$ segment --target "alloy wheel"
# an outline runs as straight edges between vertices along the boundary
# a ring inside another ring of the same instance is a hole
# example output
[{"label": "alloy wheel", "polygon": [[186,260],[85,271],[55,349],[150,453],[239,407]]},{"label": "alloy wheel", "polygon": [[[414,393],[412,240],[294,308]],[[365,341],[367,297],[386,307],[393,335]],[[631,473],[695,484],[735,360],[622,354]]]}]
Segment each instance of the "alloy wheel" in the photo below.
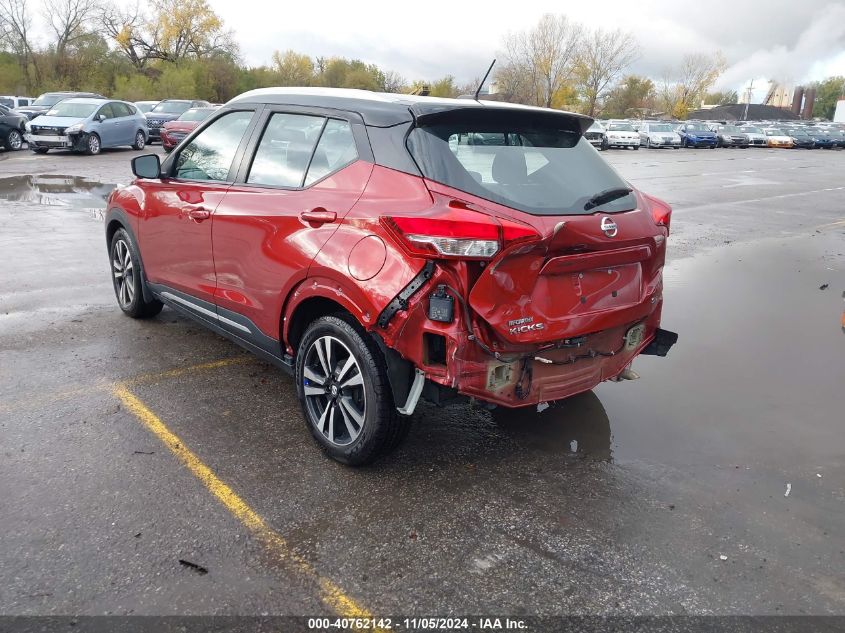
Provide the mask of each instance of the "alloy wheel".
[{"label": "alloy wheel", "polygon": [[121,308],[128,309],[131,305],[135,296],[135,291],[134,268],[130,251],[127,243],[122,239],[115,242],[112,255],[113,276],[118,300]]},{"label": "alloy wheel", "polygon": [[311,422],[328,441],[338,446],[349,445],[359,437],[365,422],[367,405],[363,374],[360,366],[349,348],[336,337],[325,335],[314,340],[306,352],[303,371],[303,385],[306,407]]},{"label": "alloy wheel", "polygon": [[100,140],[95,134],[91,134],[88,139],[88,149],[91,154],[98,154],[100,150]]},{"label": "alloy wheel", "polygon": [[142,132],[138,132],[136,135],[135,144],[135,149],[139,150],[143,150],[145,146],[145,140],[144,136]]},{"label": "alloy wheel", "polygon": [[21,149],[23,142],[22,136],[19,131],[13,130],[9,133],[8,140],[8,144],[10,149],[16,151]]}]

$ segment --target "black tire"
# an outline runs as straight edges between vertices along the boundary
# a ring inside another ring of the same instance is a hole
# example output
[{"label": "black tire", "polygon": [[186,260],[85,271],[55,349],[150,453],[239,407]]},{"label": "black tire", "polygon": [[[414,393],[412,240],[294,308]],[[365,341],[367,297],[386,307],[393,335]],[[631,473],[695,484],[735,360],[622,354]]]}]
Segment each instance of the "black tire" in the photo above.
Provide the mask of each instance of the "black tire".
[{"label": "black tire", "polygon": [[37,147],[33,148],[30,148],[34,153],[39,154],[46,154],[49,150],[49,148],[46,148]]},{"label": "black tire", "polygon": [[95,133],[90,133],[85,142],[86,143],[85,148],[86,146],[85,153],[88,155],[98,155],[101,151],[101,141],[99,136]]},{"label": "black tire", "polygon": [[608,150],[609,148],[609,144],[606,138],[603,138],[601,145],[601,149],[604,151]]},{"label": "black tire", "polygon": [[[387,375],[386,363],[375,342],[350,315],[343,314],[320,317],[310,324],[303,335],[297,351],[295,375],[298,395],[306,424],[315,440],[328,456],[346,465],[355,466],[368,464],[383,456],[395,448],[407,433],[411,418],[399,416],[395,408]],[[351,357],[355,364],[347,371],[356,373],[344,373]],[[327,344],[333,351],[325,352]],[[342,386],[350,383],[355,384],[348,388]]]},{"label": "black tire", "polygon": [[634,146],[633,147],[634,150],[639,150],[640,148],[640,146],[638,145],[636,145]]},{"label": "black tire", "polygon": [[23,144],[23,137],[21,133],[18,129],[10,129],[3,143],[5,148],[10,151],[17,151],[21,149]]},{"label": "black tire", "polygon": [[133,149],[138,151],[143,150],[146,144],[146,138],[142,130],[137,130],[135,137],[135,141],[132,146]]},{"label": "black tire", "polygon": [[[136,319],[150,318],[161,312],[163,306],[161,302],[154,299],[148,302],[144,300],[143,287],[144,281],[141,274],[140,258],[135,244],[129,233],[122,228],[116,231],[112,238],[109,249],[110,265],[114,289],[118,305],[125,314]],[[127,276],[124,271],[131,268],[131,275]]]}]

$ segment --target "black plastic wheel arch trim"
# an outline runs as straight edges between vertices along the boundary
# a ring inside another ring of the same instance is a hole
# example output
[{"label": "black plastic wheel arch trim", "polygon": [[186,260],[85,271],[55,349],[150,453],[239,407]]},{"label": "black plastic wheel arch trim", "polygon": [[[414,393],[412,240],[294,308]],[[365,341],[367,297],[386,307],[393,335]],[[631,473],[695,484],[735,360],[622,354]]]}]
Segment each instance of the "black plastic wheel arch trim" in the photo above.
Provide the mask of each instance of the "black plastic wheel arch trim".
[{"label": "black plastic wheel arch trim", "polygon": [[378,327],[386,328],[393,316],[400,310],[406,310],[408,306],[408,300],[433,276],[435,268],[435,263],[429,259],[420,271],[405,287],[383,310],[380,314],[377,320]]}]

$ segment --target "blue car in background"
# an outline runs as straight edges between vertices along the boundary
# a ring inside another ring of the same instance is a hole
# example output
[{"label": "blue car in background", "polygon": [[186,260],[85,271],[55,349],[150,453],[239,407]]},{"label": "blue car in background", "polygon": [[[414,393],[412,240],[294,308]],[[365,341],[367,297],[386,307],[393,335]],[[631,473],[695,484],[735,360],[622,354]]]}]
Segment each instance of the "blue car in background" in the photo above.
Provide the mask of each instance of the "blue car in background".
[{"label": "blue car in background", "polygon": [[703,123],[697,122],[687,122],[679,126],[676,131],[681,136],[681,147],[691,147],[695,148],[702,147],[715,148],[718,141],[718,136]]},{"label": "blue car in background", "polygon": [[89,98],[68,98],[54,105],[49,111],[26,124],[26,140],[30,149],[36,153],[43,154],[52,149],[67,149],[92,155],[100,153],[102,148],[129,146],[139,151],[145,147],[148,135],[145,118],[133,104],[121,101]]},{"label": "blue car in background", "polygon": [[834,148],[837,144],[836,139],[830,131],[816,127],[807,127],[805,130],[813,139],[815,143],[815,148],[830,149]]}]

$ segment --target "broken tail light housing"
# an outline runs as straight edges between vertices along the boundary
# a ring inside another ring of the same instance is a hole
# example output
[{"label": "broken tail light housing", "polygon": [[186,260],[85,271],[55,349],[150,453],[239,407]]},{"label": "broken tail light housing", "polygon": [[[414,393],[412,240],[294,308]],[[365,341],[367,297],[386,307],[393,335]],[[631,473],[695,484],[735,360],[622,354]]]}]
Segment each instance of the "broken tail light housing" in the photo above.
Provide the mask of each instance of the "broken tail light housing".
[{"label": "broken tail light housing", "polygon": [[656,225],[665,227],[668,235],[670,227],[672,209],[671,206],[661,200],[650,196],[646,196],[650,204],[652,217]]},{"label": "broken tail light housing", "polygon": [[489,260],[513,242],[539,238],[538,233],[529,226],[469,209],[458,201],[451,201],[442,211],[424,216],[385,216],[381,218],[382,223],[395,234],[412,254],[417,256],[477,260]]}]

